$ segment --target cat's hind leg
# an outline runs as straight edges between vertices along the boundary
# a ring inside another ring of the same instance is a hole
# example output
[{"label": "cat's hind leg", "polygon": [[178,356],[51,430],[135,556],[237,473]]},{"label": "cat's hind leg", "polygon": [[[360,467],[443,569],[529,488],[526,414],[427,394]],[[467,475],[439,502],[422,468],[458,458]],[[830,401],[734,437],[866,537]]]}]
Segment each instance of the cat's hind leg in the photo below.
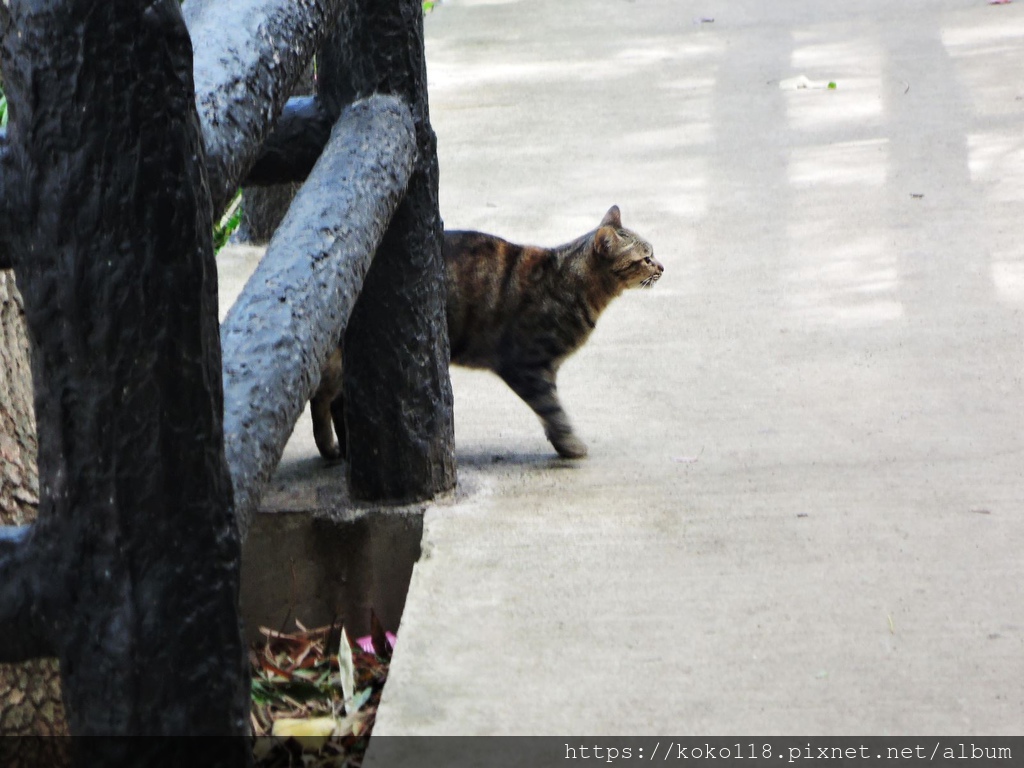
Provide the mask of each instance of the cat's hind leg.
[{"label": "cat's hind leg", "polygon": [[[337,460],[345,457],[346,447],[346,435],[343,414],[342,379],[342,352],[340,346],[335,348],[321,369],[321,379],[317,389],[310,400],[310,411],[312,420],[314,440],[320,454],[327,460]],[[334,439],[337,430],[338,441]]]},{"label": "cat's hind leg", "polygon": [[567,415],[562,407],[558,398],[554,371],[548,368],[538,369],[515,368],[511,366],[498,371],[498,375],[533,409],[543,423],[546,436],[562,458],[581,458],[587,456],[587,447],[580,438],[576,436]]},{"label": "cat's hind leg", "polygon": [[330,403],[330,411],[331,417],[338,442],[338,452],[340,458],[347,458],[347,432],[344,417],[344,396],[340,394]]},{"label": "cat's hind leg", "polygon": [[343,448],[335,438],[335,428],[332,417],[332,401],[330,393],[318,392],[310,399],[310,412],[312,420],[314,441],[321,456],[328,460],[337,460],[343,458]]}]

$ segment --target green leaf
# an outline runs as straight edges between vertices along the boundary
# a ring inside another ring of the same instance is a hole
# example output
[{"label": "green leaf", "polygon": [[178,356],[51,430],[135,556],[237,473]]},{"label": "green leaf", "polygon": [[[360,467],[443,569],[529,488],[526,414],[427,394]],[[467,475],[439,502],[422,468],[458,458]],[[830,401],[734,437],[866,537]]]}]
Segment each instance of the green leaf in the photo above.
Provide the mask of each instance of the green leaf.
[{"label": "green leaf", "polygon": [[361,709],[369,700],[373,692],[372,688],[368,687],[355,694],[355,695],[351,701],[346,703],[346,713],[351,714]]},{"label": "green leaf", "polygon": [[264,681],[257,679],[252,679],[251,692],[252,700],[258,704],[267,704],[275,700],[274,691],[273,687]]},{"label": "green leaf", "polygon": [[322,699],[323,695],[322,691],[314,684],[310,682],[298,679],[294,679],[291,681],[276,684],[273,689],[276,698],[287,697],[301,703]]},{"label": "green leaf", "polygon": [[242,214],[242,193],[240,188],[235,195],[221,219],[214,227],[214,251],[217,252],[227,244],[231,236],[237,229],[241,222]]},{"label": "green leaf", "polygon": [[828,89],[836,89],[837,85],[834,81],[830,81],[828,84]]}]

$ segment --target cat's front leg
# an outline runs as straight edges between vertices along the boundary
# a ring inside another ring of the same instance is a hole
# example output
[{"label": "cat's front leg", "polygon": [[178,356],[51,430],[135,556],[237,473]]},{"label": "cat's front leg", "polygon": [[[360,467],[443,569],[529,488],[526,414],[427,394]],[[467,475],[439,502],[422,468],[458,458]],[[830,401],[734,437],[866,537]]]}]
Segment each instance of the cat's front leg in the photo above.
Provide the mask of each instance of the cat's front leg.
[{"label": "cat's front leg", "polygon": [[546,436],[561,457],[566,458],[581,458],[587,456],[587,447],[580,438],[575,435],[568,417],[561,405],[558,398],[554,371],[550,369],[526,369],[509,366],[497,372],[500,377],[531,407],[541,420],[544,426]]}]

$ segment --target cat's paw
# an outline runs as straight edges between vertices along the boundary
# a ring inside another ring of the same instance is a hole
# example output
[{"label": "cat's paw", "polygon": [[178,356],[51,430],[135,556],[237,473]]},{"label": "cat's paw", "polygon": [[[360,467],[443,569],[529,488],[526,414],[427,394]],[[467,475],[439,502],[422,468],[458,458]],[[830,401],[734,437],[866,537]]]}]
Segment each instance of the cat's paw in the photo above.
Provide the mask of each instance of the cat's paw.
[{"label": "cat's paw", "polygon": [[585,457],[588,451],[586,445],[577,437],[573,434],[551,438],[552,444],[561,457],[569,459],[577,459]]},{"label": "cat's paw", "polygon": [[334,463],[343,460],[345,457],[345,453],[337,442],[328,447],[324,448],[317,447],[324,460],[329,463]]}]

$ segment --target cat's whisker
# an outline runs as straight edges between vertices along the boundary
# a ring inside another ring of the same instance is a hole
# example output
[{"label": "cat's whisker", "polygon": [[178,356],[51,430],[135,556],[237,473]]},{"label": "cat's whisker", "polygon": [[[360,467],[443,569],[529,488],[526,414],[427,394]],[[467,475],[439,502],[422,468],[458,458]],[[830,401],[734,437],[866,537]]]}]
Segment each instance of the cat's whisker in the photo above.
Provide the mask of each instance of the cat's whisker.
[{"label": "cat's whisker", "polygon": [[660,273],[657,273],[645,279],[640,283],[641,287],[645,288],[649,288],[653,287],[654,283],[660,278]]}]

